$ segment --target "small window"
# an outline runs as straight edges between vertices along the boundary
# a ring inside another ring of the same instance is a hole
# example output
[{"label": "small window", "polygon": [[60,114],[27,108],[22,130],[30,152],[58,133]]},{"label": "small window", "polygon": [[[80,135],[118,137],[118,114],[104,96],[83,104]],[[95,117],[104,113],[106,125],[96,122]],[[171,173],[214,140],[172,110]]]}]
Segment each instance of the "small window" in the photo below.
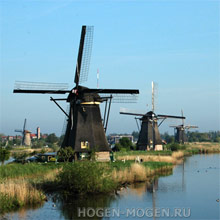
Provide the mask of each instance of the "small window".
[{"label": "small window", "polygon": [[89,149],[89,142],[87,141],[82,141],[81,144],[81,149]]}]

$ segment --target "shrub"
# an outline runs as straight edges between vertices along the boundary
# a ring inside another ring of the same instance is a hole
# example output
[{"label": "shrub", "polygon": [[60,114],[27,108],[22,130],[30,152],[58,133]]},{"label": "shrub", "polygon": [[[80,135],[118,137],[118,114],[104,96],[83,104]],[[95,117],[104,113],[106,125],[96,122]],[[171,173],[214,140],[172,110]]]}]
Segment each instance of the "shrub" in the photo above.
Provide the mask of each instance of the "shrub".
[{"label": "shrub", "polygon": [[173,151],[184,150],[186,149],[186,145],[181,145],[177,143],[173,143],[166,145],[166,149],[169,150]]},{"label": "shrub", "polygon": [[4,214],[5,212],[9,212],[9,211],[18,209],[20,206],[20,205],[17,199],[15,198],[13,198],[9,196],[6,194],[0,193],[0,214]]},{"label": "shrub", "polygon": [[1,147],[0,148],[0,161],[3,165],[4,163],[4,162],[10,158],[10,152],[8,150]]},{"label": "shrub", "polygon": [[60,183],[59,184],[66,190],[70,193],[77,193],[81,194],[90,193],[105,193],[110,192],[115,189],[116,185],[114,181],[111,178],[111,170],[109,166],[107,164],[88,161],[84,161],[82,162],[78,162],[65,164],[65,165],[62,170],[58,177]]},{"label": "shrub", "polygon": [[69,147],[61,148],[60,149],[58,152],[59,159],[62,161],[67,162],[72,158],[74,158],[74,156],[75,152],[71,146],[67,146]]}]

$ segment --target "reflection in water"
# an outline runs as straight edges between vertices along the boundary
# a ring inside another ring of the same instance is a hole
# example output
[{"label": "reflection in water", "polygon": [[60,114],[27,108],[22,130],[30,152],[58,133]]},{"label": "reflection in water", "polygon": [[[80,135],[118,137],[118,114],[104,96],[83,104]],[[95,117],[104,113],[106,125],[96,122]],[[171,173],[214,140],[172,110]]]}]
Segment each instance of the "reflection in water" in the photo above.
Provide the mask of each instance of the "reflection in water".
[{"label": "reflection in water", "polygon": [[[66,219],[88,219],[88,216],[93,216],[92,219],[102,219],[102,217],[100,217],[101,213],[102,212],[93,213],[93,210],[97,211],[99,209],[105,209],[109,207],[111,203],[116,197],[115,195],[105,195],[87,196],[83,196],[79,197],[71,196],[56,195],[53,199],[56,204],[58,209],[62,212],[62,214],[65,218]],[[86,212],[85,216],[83,215],[84,211]]]},{"label": "reflection in water", "polygon": [[[147,188],[150,187],[151,184],[148,182],[142,182],[144,183],[139,183],[131,184],[133,185],[129,186],[129,189],[131,193],[131,194],[135,195],[139,197],[143,197],[147,192]],[[127,191],[125,190],[121,192],[122,196],[124,193],[126,196]]]}]

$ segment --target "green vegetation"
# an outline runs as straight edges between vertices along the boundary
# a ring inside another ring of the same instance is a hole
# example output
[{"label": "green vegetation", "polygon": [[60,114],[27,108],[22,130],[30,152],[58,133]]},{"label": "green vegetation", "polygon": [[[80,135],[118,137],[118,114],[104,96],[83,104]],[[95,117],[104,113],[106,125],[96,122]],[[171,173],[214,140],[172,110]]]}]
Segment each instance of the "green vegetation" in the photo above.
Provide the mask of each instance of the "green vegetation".
[{"label": "green vegetation", "polygon": [[170,143],[172,144],[168,144],[165,146],[165,150],[166,149],[170,151],[176,151],[185,150],[187,147],[187,145],[175,143]]},{"label": "green vegetation", "polygon": [[167,155],[172,155],[172,151],[171,150],[168,150],[164,151],[134,151],[120,152],[116,152],[114,153],[117,159],[118,156],[124,156],[135,155],[139,156],[137,155],[161,155],[165,156],[165,155],[169,156]]},{"label": "green vegetation", "polygon": [[10,151],[2,147],[0,147],[0,161],[2,164],[3,165],[5,161],[9,159],[10,157]]},{"label": "green vegetation", "polygon": [[66,162],[70,161],[71,157],[72,159],[74,158],[74,154],[75,152],[71,146],[63,148],[61,148],[58,152],[59,160]]},{"label": "green vegetation", "polygon": [[68,163],[64,165],[64,166],[58,177],[59,181],[59,184],[62,185],[63,189],[64,189],[70,193],[77,193],[81,194],[90,193],[107,193],[112,191],[115,189],[116,185],[112,179],[111,176],[111,170],[109,166],[107,164],[88,161],[84,161],[82,162]]},{"label": "green vegetation", "polygon": [[135,145],[127,138],[126,137],[122,137],[119,141],[119,143],[116,143],[113,149],[111,150],[116,151],[121,151],[125,152],[128,151],[133,150],[135,149]]},{"label": "green vegetation", "polygon": [[[220,131],[201,132],[196,131],[194,132],[190,132],[189,130],[186,135],[188,143],[189,142],[213,142],[220,143]],[[173,143],[174,141],[174,137],[173,135],[169,135],[166,131],[164,134],[161,134],[161,138],[165,140],[168,143]]]},{"label": "green vegetation", "polygon": [[18,201],[17,198],[13,198],[9,196],[6,194],[0,193],[0,214],[11,211],[12,210],[17,210],[20,206]]},{"label": "green vegetation", "polygon": [[39,164],[34,163],[26,164],[22,165],[24,164],[12,163],[14,164],[9,164],[4,166],[0,166],[0,180],[2,179],[9,178],[24,177],[32,175],[36,175],[35,176],[39,174],[45,173],[58,167],[59,166],[53,163],[43,164],[37,163]]}]

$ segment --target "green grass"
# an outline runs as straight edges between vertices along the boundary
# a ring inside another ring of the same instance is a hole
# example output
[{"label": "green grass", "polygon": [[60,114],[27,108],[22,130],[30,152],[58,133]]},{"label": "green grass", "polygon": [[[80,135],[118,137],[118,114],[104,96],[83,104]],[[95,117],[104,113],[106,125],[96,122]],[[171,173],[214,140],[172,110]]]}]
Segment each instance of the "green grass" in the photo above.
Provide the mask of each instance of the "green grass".
[{"label": "green grass", "polygon": [[23,177],[31,175],[36,175],[42,173],[48,172],[48,171],[56,168],[61,165],[59,165],[52,163],[43,164],[36,163],[24,164],[12,163],[14,164],[9,164],[1,166],[0,167],[0,180],[6,178],[10,178]]},{"label": "green grass", "polygon": [[20,205],[17,199],[16,198],[12,198],[5,194],[0,193],[0,214],[4,214],[4,213],[16,210],[20,207]]}]

